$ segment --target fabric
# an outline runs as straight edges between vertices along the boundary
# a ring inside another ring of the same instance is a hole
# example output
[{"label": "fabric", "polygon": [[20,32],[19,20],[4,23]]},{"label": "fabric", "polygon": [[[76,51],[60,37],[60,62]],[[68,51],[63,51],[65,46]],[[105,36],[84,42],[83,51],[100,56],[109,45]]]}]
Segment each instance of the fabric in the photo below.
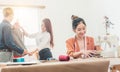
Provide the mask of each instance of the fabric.
[{"label": "fabric", "polygon": [[95,60],[89,61],[89,58],[87,62],[86,60],[80,61],[82,60],[75,61],[61,62],[54,62],[42,63],[34,65],[30,65],[20,66],[21,65],[15,66],[11,66],[10,68],[10,66],[2,68],[1,71],[2,72],[108,72],[109,62],[110,61],[104,60],[99,60],[101,61],[97,60],[99,61]]},{"label": "fabric", "polygon": [[39,60],[46,60],[50,58],[52,58],[52,54],[49,48],[45,48],[39,51],[39,56],[40,56]]},{"label": "fabric", "polygon": [[49,32],[45,31],[47,32],[40,32],[33,34],[28,35],[29,38],[35,38],[36,40],[37,46],[39,51],[42,49],[46,48],[50,48],[50,36]]},{"label": "fabric", "polygon": [[[24,39],[23,33],[19,30],[21,29],[14,29],[16,28],[12,29],[12,33],[15,44],[19,46],[20,48],[25,49],[26,49],[25,44],[24,46],[23,37]],[[14,51],[13,55],[15,56],[13,57],[21,57],[21,54],[17,53],[19,52]]]},{"label": "fabric", "polygon": [[11,31],[11,25],[7,20],[3,20],[1,24],[0,25],[0,48],[5,48],[11,50],[17,51],[18,53],[22,54],[24,50],[16,45],[13,40],[13,37]]},{"label": "fabric", "polygon": [[[73,38],[70,38],[67,40],[66,41],[67,54],[70,56],[73,56],[74,51],[75,52],[79,52],[81,49],[81,47],[79,46],[77,41],[75,37],[71,37]],[[85,43],[87,43],[85,45],[88,51],[89,50],[95,50],[94,41],[95,40],[91,37],[87,36],[86,37],[85,41],[86,39]]]},{"label": "fabric", "polygon": [[0,62],[11,62],[12,60],[12,52],[0,52]]}]

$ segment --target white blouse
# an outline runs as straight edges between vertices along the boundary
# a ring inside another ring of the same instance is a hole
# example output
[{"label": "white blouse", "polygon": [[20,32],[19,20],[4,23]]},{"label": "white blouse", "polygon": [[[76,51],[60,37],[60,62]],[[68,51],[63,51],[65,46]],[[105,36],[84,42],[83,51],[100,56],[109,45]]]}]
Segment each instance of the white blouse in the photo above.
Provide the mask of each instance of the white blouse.
[{"label": "white blouse", "polygon": [[42,49],[46,48],[50,48],[50,33],[46,31],[44,32],[40,32],[33,34],[28,35],[29,38],[35,38],[36,39],[36,43],[39,51]]}]

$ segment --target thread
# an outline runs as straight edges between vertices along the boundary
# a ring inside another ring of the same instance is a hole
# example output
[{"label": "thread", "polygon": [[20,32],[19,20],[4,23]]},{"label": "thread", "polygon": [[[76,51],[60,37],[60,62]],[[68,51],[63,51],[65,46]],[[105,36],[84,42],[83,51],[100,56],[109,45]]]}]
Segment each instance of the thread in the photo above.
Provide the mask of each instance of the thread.
[{"label": "thread", "polygon": [[14,61],[12,62],[24,62],[24,58],[16,58],[12,60]]},{"label": "thread", "polygon": [[59,57],[59,61],[69,61],[70,59],[70,57],[66,55],[60,55]]}]

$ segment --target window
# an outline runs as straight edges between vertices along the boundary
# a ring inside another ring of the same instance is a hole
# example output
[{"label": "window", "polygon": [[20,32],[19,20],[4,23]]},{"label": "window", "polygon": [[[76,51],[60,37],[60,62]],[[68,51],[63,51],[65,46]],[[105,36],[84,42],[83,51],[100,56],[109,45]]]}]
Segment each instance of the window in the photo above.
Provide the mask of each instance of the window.
[{"label": "window", "polygon": [[[14,11],[14,20],[13,18],[12,24],[16,22],[14,21],[17,21],[18,20],[20,24],[27,32],[31,34],[32,33],[38,32],[40,28],[39,28],[41,23],[39,22],[41,21],[39,17],[40,17],[39,14],[40,16],[40,11],[39,13],[40,9],[39,8],[35,8],[21,7],[12,7]],[[26,46],[36,45],[35,39],[30,39],[26,37],[25,36],[25,40],[24,41]],[[2,11],[4,7],[0,7],[0,22],[1,22],[3,18],[3,14]]]}]

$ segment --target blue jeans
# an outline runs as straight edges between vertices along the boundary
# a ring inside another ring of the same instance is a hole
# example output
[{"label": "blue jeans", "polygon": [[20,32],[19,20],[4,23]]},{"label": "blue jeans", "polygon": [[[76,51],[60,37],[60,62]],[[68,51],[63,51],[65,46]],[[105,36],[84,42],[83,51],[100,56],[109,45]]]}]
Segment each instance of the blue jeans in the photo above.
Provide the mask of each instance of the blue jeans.
[{"label": "blue jeans", "polygon": [[48,58],[52,58],[52,54],[49,48],[45,48],[39,51],[39,57],[40,55],[39,60],[47,60]]}]

